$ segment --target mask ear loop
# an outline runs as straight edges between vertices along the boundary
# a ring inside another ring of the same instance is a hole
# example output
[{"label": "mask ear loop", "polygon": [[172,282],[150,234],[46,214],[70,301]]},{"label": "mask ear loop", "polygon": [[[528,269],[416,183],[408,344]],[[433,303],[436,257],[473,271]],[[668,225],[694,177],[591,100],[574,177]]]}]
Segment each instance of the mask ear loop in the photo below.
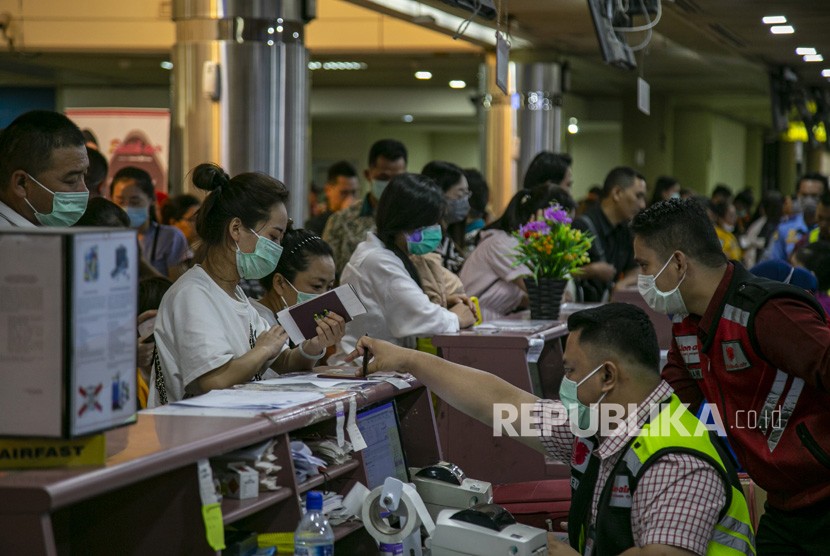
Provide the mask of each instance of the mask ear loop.
[{"label": "mask ear loop", "polygon": [[795,267],[791,267],[789,274],[787,276],[783,282],[785,284],[790,284],[792,278],[794,273]]}]

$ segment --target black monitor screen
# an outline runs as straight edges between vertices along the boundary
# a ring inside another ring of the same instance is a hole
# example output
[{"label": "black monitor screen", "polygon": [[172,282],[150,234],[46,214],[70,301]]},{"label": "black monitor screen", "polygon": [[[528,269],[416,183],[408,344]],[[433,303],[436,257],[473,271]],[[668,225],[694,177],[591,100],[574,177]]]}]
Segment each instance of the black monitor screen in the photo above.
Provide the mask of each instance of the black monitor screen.
[{"label": "black monitor screen", "polygon": [[382,485],[387,477],[393,477],[408,483],[408,476],[395,408],[393,402],[388,402],[357,413],[357,425],[367,445],[362,453],[366,474],[368,488],[372,489]]}]

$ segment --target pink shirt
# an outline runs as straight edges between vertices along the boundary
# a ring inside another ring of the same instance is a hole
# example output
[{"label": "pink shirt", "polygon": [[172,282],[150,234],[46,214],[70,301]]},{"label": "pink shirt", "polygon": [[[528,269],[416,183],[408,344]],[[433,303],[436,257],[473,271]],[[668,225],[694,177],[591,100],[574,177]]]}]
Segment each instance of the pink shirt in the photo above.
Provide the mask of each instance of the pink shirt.
[{"label": "pink shirt", "polygon": [[512,281],[521,276],[532,274],[525,265],[512,266],[516,256],[515,248],[518,244],[518,240],[502,230],[483,230],[480,235],[480,242],[467,259],[459,274],[467,295],[478,297],[484,320],[490,320],[499,318],[515,310],[522,300],[523,290]]}]

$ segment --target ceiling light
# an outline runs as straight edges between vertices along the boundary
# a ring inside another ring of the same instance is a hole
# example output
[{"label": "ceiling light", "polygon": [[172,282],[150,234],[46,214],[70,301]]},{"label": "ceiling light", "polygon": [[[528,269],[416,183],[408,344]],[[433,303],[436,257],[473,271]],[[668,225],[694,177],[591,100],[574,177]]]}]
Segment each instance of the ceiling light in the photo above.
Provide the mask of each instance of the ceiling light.
[{"label": "ceiling light", "polygon": [[813,55],[817,54],[817,52],[815,48],[807,47],[800,47],[796,48],[796,54],[802,56],[809,55]]},{"label": "ceiling light", "polygon": [[783,24],[787,22],[786,16],[766,16],[762,18],[763,24],[772,25]]},{"label": "ceiling light", "polygon": [[172,70],[174,66],[172,62],[165,60],[160,63],[160,67],[166,70]]},{"label": "ceiling light", "polygon": [[573,123],[572,123],[568,125],[567,129],[570,134],[576,134],[579,132],[579,128],[577,124]]},{"label": "ceiling light", "polygon": [[311,70],[318,70],[322,68],[322,63],[318,61],[310,61],[308,64],[308,69]]},{"label": "ceiling light", "polygon": [[432,78],[432,73],[428,71],[416,71],[414,75],[416,79],[423,80],[428,80]]},{"label": "ceiling light", "polygon": [[820,54],[815,54],[813,55],[807,55],[803,56],[803,61],[806,62],[820,62],[824,60],[823,56]]},{"label": "ceiling light", "polygon": [[449,83],[450,88],[457,89],[462,89],[466,87],[466,82],[462,80],[451,80]]},{"label": "ceiling light", "polygon": [[404,123],[409,123],[413,122],[414,118],[412,115],[408,114],[404,115],[403,115],[402,119]]},{"label": "ceiling light", "polygon": [[824,69],[823,71],[822,69],[821,75],[824,77],[830,78],[830,69]]},{"label": "ceiling light", "polygon": [[777,25],[770,27],[771,34],[790,34],[794,33],[794,27],[790,25]]}]

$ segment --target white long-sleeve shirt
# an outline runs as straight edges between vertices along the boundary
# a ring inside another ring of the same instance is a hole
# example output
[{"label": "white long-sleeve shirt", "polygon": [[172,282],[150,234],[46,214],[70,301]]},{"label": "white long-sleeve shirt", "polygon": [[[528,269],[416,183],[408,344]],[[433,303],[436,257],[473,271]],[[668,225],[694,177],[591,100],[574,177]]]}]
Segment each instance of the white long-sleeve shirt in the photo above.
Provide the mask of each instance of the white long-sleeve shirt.
[{"label": "white long-sleeve shirt", "polygon": [[352,285],[368,311],[347,325],[346,333],[340,344],[340,352],[347,354],[353,350],[358,338],[365,334],[400,345],[413,346],[409,338],[455,332],[460,328],[458,317],[452,312],[432,302],[411,277],[398,257],[391,250],[387,249],[377,236],[369,232],[366,240],[360,243],[341,274],[341,283]]}]

